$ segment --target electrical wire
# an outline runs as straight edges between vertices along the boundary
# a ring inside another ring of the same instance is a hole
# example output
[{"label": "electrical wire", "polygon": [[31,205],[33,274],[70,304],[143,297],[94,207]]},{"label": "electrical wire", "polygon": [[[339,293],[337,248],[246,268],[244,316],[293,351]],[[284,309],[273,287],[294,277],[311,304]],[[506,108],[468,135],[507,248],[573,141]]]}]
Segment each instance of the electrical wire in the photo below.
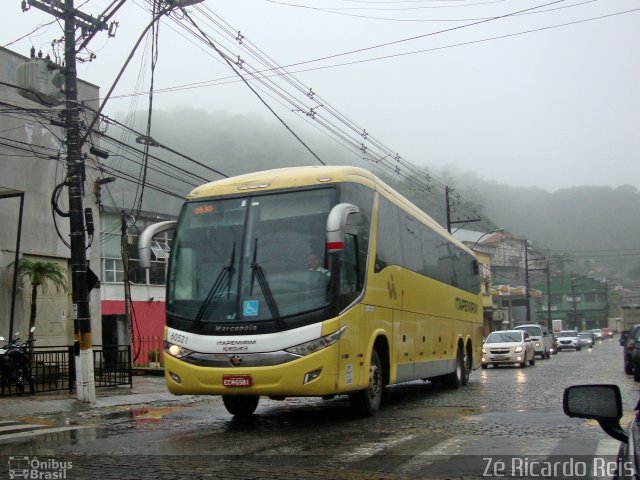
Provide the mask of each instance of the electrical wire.
[{"label": "electrical wire", "polygon": [[[152,21],[152,31],[151,36],[152,40],[151,49],[151,74],[148,101],[148,112],[147,119],[146,134],[144,138],[151,139],[151,128],[153,108],[153,99],[154,89],[155,71],[159,54],[159,22]],[[150,141],[145,141],[144,148],[143,167],[141,173],[141,179],[138,198],[138,188],[134,198],[137,198],[138,203],[136,207],[134,199],[134,205],[135,216],[138,216],[142,208],[142,203],[144,191],[144,185],[146,180],[149,157]],[[159,2],[154,1],[152,11],[152,19],[155,19],[159,12]]]},{"label": "electrical wire", "polygon": [[181,10],[183,14],[200,33],[207,42],[227,63],[230,68],[243,80],[245,84],[258,98],[276,118],[299,142],[311,155],[315,157],[317,161],[323,165],[326,165],[322,159],[303,141],[271,107],[257,92],[244,77],[238,71],[233,65],[229,59],[211,40],[200,28],[194,21],[186,10],[181,6]]}]

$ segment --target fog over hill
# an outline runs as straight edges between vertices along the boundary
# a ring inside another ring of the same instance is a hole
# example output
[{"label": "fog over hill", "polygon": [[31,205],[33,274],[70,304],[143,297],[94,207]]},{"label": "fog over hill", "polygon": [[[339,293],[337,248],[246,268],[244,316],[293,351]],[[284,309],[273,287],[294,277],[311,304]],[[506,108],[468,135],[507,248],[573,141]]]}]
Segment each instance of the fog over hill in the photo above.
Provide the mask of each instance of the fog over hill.
[{"label": "fog over hill", "polygon": [[[538,248],[571,253],[576,262],[568,268],[578,274],[605,267],[602,275],[624,277],[640,264],[640,194],[635,187],[576,186],[551,192],[537,187],[522,188],[498,183],[472,172],[459,172],[454,169],[428,172],[442,184],[453,187],[484,216],[513,234],[525,236]],[[221,177],[216,171],[231,176],[247,172],[297,165],[320,165],[319,161],[280,124],[259,118],[184,108],[167,111],[154,111],[150,136],[182,155],[177,155],[155,147],[150,152],[167,163],[150,162],[146,180],[157,189],[144,189],[143,210],[176,214],[185,195],[195,186]],[[314,136],[305,135],[304,142],[327,164],[347,164],[363,166],[390,183],[441,223],[445,224],[445,201],[441,190],[418,190],[361,159],[330,138],[319,133]],[[121,180],[112,189],[113,195],[104,202],[120,208],[132,208],[136,189],[135,183]],[[134,178],[141,178],[139,164],[114,156],[104,162],[108,167],[125,171]],[[140,132],[145,130],[146,113],[138,113],[134,128]],[[129,137],[126,142],[135,146],[135,139]],[[102,145],[110,149],[109,144],[103,140]],[[184,156],[199,162],[194,163]]]}]

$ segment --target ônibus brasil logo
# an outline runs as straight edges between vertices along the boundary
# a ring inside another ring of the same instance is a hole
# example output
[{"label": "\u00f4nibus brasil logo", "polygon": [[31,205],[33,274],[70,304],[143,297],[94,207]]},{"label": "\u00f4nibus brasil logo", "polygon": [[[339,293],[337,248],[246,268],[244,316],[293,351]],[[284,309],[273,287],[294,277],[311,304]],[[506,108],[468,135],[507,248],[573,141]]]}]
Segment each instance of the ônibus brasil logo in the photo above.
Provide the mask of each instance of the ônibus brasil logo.
[{"label": "\u00f4nibus brasil logo", "polygon": [[19,456],[10,456],[8,460],[9,479],[21,479],[56,480],[67,479],[67,473],[72,467],[72,462],[68,461],[62,461],[51,458],[42,459],[37,457]]}]

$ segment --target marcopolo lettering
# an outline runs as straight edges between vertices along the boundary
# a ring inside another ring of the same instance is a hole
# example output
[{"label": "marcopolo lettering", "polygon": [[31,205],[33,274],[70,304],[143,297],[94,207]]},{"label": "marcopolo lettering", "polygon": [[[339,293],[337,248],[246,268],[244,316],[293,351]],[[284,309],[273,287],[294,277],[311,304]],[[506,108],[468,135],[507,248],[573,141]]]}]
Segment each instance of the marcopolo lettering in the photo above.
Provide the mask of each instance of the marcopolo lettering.
[{"label": "marcopolo lettering", "polygon": [[457,310],[469,313],[478,313],[478,304],[467,300],[456,297],[455,300],[455,306],[456,310]]}]

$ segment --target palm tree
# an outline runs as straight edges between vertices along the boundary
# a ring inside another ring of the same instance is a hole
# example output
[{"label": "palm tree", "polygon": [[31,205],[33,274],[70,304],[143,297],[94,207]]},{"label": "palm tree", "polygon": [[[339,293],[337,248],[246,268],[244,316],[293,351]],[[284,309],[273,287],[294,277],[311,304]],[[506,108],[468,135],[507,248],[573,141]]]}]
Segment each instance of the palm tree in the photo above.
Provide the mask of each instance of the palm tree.
[{"label": "palm tree", "polygon": [[[67,284],[65,270],[60,265],[53,262],[37,261],[21,258],[18,262],[18,273],[24,282],[31,285],[31,298],[29,328],[29,340],[33,341],[33,333],[32,329],[35,325],[36,321],[37,305],[38,287],[41,287],[43,294],[48,291],[49,282],[56,287],[56,291],[62,290],[67,292]],[[12,262],[7,268],[11,269],[16,262]]]}]

